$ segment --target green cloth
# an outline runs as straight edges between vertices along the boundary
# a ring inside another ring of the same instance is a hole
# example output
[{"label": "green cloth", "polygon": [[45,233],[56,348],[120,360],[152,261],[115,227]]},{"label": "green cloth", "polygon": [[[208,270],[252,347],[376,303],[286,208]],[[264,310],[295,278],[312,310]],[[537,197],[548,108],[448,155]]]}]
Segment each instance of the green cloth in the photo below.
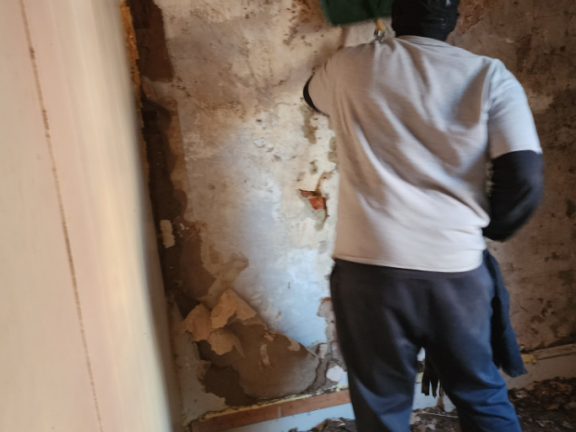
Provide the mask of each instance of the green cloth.
[{"label": "green cloth", "polygon": [[343,25],[366,21],[389,16],[391,15],[391,7],[394,0],[319,0],[327,21],[332,25]]}]

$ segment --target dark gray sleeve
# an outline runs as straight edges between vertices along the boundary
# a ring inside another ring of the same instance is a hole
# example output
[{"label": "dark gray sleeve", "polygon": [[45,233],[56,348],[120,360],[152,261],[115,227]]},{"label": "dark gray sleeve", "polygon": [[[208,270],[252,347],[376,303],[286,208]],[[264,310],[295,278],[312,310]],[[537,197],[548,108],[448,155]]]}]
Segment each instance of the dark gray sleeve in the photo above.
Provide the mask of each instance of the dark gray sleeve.
[{"label": "dark gray sleeve", "polygon": [[484,236],[494,241],[505,241],[517,232],[530,218],[537,208],[542,198],[544,185],[542,169],[543,163],[542,154],[534,151],[524,150],[507,153],[492,160],[492,189],[489,197],[491,220],[488,226],[483,231]]}]

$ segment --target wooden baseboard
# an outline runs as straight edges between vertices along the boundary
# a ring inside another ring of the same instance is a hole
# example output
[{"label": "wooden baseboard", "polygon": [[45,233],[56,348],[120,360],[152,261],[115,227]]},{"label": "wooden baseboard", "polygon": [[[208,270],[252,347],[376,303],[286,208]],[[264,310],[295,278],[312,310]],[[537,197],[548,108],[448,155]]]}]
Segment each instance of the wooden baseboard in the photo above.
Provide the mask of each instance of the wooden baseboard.
[{"label": "wooden baseboard", "polygon": [[191,423],[191,432],[220,432],[239,427],[303,413],[345,404],[350,403],[350,398],[348,390],[344,390],[292,401],[288,401],[247,410],[214,417],[204,420],[198,420]]}]

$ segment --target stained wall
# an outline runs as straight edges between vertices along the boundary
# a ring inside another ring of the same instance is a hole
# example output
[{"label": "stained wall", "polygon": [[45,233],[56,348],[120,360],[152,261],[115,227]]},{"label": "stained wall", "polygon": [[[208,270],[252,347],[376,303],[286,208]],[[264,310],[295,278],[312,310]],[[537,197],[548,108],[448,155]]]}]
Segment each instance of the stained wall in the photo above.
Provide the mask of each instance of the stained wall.
[{"label": "stained wall", "polygon": [[[128,2],[141,18],[135,20],[143,79],[144,133],[148,141],[152,195],[161,244],[164,278],[171,307],[174,346],[184,402],[185,423],[209,411],[253,404],[259,400],[317,391],[341,384],[341,362],[335,342],[328,287],[334,231],[337,183],[337,149],[329,120],[308,110],[301,96],[303,86],[313,71],[340,47],[372,40],[372,25],[337,28],[327,27],[316,0],[243,1],[205,0],[149,0]],[[513,299],[513,317],[523,349],[528,350],[573,342],[575,328],[574,307],[576,217],[574,137],[573,42],[576,30],[575,5],[566,0],[547,7],[537,2],[464,0],[461,7],[461,20],[450,42],[477,53],[502,59],[526,87],[542,140],[546,161],[547,195],[535,219],[511,243],[490,245],[501,261]]]},{"label": "stained wall", "polygon": [[574,73],[576,69],[576,3],[565,0],[552,2],[472,0],[462,2],[459,26],[451,39],[454,44],[478,54],[499,58],[516,76],[525,87],[536,122],[544,153],[546,189],[543,203],[533,220],[513,239],[507,243],[491,245],[505,273],[505,278],[512,297],[512,319],[522,347],[527,351],[575,342],[576,332],[576,193],[576,81]]}]

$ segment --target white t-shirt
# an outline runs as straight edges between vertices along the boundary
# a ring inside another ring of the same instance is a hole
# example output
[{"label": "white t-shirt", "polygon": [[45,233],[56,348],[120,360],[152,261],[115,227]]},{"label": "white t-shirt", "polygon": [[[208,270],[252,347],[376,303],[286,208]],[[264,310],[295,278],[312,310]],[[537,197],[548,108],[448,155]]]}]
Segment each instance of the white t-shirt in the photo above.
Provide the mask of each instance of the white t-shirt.
[{"label": "white t-shirt", "polygon": [[479,56],[437,40],[414,36],[402,37],[343,49],[335,54],[313,77],[309,86],[309,94],[315,106],[330,117],[337,135],[340,184],[336,243],[333,257],[355,262],[408,269],[445,272],[471,271],[480,265],[485,245],[481,230],[489,223],[488,200],[485,193],[488,161],[510,152],[524,150],[541,151],[532,115],[522,86],[499,60]]}]

